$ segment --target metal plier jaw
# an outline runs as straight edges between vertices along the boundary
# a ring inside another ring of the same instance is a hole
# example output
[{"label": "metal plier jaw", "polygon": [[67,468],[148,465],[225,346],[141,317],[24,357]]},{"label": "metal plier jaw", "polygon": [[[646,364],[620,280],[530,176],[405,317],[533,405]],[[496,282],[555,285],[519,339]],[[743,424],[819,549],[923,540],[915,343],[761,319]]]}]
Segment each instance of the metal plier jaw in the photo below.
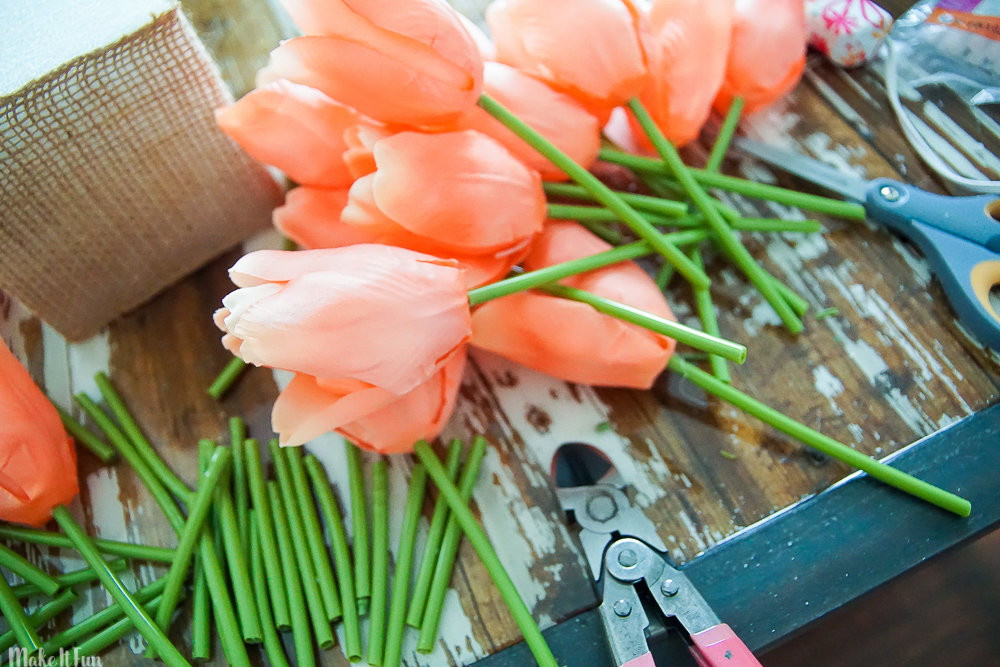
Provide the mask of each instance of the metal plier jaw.
[{"label": "metal plier jaw", "polygon": [[605,551],[602,571],[603,597],[600,612],[616,664],[620,667],[656,667],[645,637],[649,623],[635,584],[644,581],[664,618],[675,618],[691,639],[690,651],[701,667],[760,667],[760,663],[729,627],[721,622],[685,575],[670,565],[665,556],[638,539],[623,537],[613,541]]}]

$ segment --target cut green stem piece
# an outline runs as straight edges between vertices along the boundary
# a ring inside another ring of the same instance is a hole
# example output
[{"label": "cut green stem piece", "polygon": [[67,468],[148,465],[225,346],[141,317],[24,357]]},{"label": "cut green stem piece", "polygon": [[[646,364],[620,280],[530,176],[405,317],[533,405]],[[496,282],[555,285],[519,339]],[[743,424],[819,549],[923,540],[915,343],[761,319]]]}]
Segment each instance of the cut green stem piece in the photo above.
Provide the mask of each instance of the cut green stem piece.
[{"label": "cut green stem piece", "polygon": [[[65,588],[97,580],[97,573],[91,568],[87,567],[82,569],[54,576],[53,578],[59,583],[61,588]],[[40,587],[32,583],[25,583],[11,587],[15,595],[19,600],[46,593]],[[127,561],[119,557],[108,562],[108,567],[115,572],[119,572],[127,567]]]},{"label": "cut green stem piece", "polygon": [[5,577],[0,574],[0,611],[8,623],[15,637],[17,643],[30,654],[34,654],[41,646],[42,642],[20,603],[17,599]]},{"label": "cut green stem piece", "polygon": [[379,666],[383,664],[385,641],[385,629],[388,571],[388,478],[387,465],[384,459],[378,459],[372,468],[373,521],[372,526],[372,581],[367,660],[370,665]]},{"label": "cut green stem piece", "polygon": [[[417,576],[415,580],[414,591],[406,617],[406,625],[420,629],[438,555],[440,551],[448,514],[447,502],[439,495],[436,501]],[[461,440],[453,439],[449,446],[446,461],[446,468],[450,482],[455,482],[459,471],[462,446]]]},{"label": "cut green stem piece", "polygon": [[706,391],[726,401],[775,428],[830,456],[862,470],[878,480],[960,516],[967,517],[971,511],[971,504],[966,500],[880,462],[801,424],[699,369],[675,355],[670,360],[667,367]]},{"label": "cut green stem piece", "polygon": [[[431,586],[421,626],[417,647],[417,652],[428,653],[433,651],[437,636],[446,594],[457,554],[462,528],[452,509],[448,517],[440,551],[436,562]],[[480,466],[486,451],[486,440],[478,435],[473,440],[459,483],[459,495],[463,505],[468,505],[478,476]],[[439,486],[439,498],[444,498]],[[450,504],[446,497],[445,502]]]},{"label": "cut green stem piece", "polygon": [[[263,631],[263,641],[265,652],[272,667],[290,667],[279,635],[275,626],[268,597],[268,593],[259,528],[255,517],[251,517],[250,528],[250,566],[254,593],[256,597],[261,626]],[[250,510],[252,514],[257,510]]]},{"label": "cut green stem piece", "polygon": [[139,604],[101,557],[100,553],[83,530],[72,517],[65,506],[59,505],[53,511],[53,517],[73,542],[83,558],[97,573],[102,584],[123,609],[126,615],[154,650],[169,667],[186,667],[190,664],[169,640],[144,609]]},{"label": "cut green stem piece", "polygon": [[[55,598],[44,605],[27,617],[27,621],[32,628],[36,630],[43,625],[71,606],[79,598],[74,590],[65,590]],[[0,636],[0,652],[6,652],[20,641],[12,628]]]},{"label": "cut green stem piece", "polygon": [[159,477],[154,472],[126,436],[88,395],[79,392],[74,398],[77,403],[105,434],[113,445],[134,470],[159,505],[173,529],[180,536],[185,520],[171,495]]},{"label": "cut green stem piece", "polygon": [[[685,203],[641,194],[614,191],[616,195],[633,208],[669,218],[675,218],[687,214],[688,208]],[[585,186],[562,183],[543,182],[543,187],[547,195],[590,200],[596,199],[596,195],[592,194]]]},{"label": "cut green stem piece", "polygon": [[[104,609],[46,640],[42,647],[46,654],[56,654],[59,650],[78,643],[86,637],[107,627],[111,624],[124,616],[124,609],[116,601]],[[161,594],[167,582],[165,576],[137,590],[133,595],[135,601],[144,605]]]},{"label": "cut green stem piece", "polygon": [[105,463],[111,463],[117,456],[116,450],[87,429],[59,406],[53,404],[66,431],[79,443]]},{"label": "cut green stem piece", "polygon": [[821,231],[822,225],[818,220],[788,220],[777,218],[746,218],[740,217],[730,223],[731,228],[738,231],[761,232],[778,232],[813,233]]},{"label": "cut green stem piece", "polygon": [[[618,218],[613,211],[601,206],[549,203],[547,206],[548,218],[553,219],[602,222],[617,222]],[[656,216],[640,210],[640,214],[647,218],[652,224],[670,226],[679,225],[679,221],[688,217],[687,215],[666,217]],[[579,196],[591,199],[588,193],[581,188]],[[655,199],[655,201],[667,201],[662,199]]]},{"label": "cut green stem piece", "polygon": [[326,612],[327,621],[335,622],[343,616],[340,602],[340,594],[333,573],[330,556],[327,551],[316,508],[302,460],[300,447],[282,449],[288,462],[299,511],[303,521],[309,549]]},{"label": "cut green stem piece", "polygon": [[241,417],[231,417],[229,421],[233,457],[232,478],[233,498],[239,529],[240,542],[244,550],[249,550],[249,490],[246,472],[246,427]]},{"label": "cut green stem piece", "polygon": [[220,485],[215,494],[215,507],[218,514],[235,604],[243,641],[250,644],[256,644],[263,641],[263,632],[250,578],[249,553],[240,542],[238,521],[228,485]]},{"label": "cut green stem piece", "polygon": [[[654,252],[651,246],[645,241],[638,241],[596,254],[528,272],[471,290],[469,294],[470,305],[475,306],[489,300],[534,288],[571,276],[637,258]],[[702,230],[689,230],[665,235],[675,245],[686,245],[707,239],[707,233]]]},{"label": "cut green stem piece", "polygon": [[[715,207],[713,201],[695,181],[674,147],[663,135],[638,99],[633,98],[628,105],[666,165],[667,170],[671,172],[705,218],[709,226],[715,233],[719,242],[775,310],[788,330],[795,335],[803,329],[802,322],[765,276],[766,274],[749,253]],[[708,287],[691,282],[694,287]]]},{"label": "cut green stem piece", "polygon": [[708,287],[709,278],[697,269],[677,247],[664,239],[658,230],[619,196],[588,171],[570,158],[487,94],[481,94],[479,105],[588,191],[595,199],[618,215],[620,220],[630,227],[640,238],[647,241],[683,274],[693,284]]},{"label": "cut green stem piece", "polygon": [[[721,336],[713,302],[709,290],[693,288],[693,297],[699,317],[702,323],[703,330],[707,333],[716,337]],[[719,380],[727,383],[731,381],[728,365],[725,359],[717,355],[709,355],[709,362],[713,373]],[[696,248],[692,248],[689,253],[693,262],[700,266],[704,267],[700,251]]]},{"label": "cut green stem piece", "polygon": [[205,475],[200,477],[197,491],[192,502],[189,516],[179,540],[176,557],[167,575],[167,585],[164,591],[163,600],[157,611],[156,623],[162,630],[167,631],[173,613],[180,598],[181,590],[186,580],[192,557],[201,540],[203,527],[214,499],[215,490],[221,481],[225,479],[231,465],[232,453],[228,448],[219,448],[213,454]]},{"label": "cut green stem piece", "polygon": [[358,603],[359,615],[363,616],[368,613],[368,604],[372,579],[369,556],[368,524],[363,472],[359,449],[351,443],[345,440],[345,456],[347,461],[352,521],[353,549],[356,594]]},{"label": "cut green stem piece", "polygon": [[0,565],[22,578],[27,582],[35,585],[46,595],[52,596],[62,587],[59,581],[28,561],[21,555],[0,544]]},{"label": "cut green stem piece", "polygon": [[227,364],[211,384],[207,390],[210,397],[218,401],[230,388],[244,371],[248,364],[238,357],[234,357]]},{"label": "cut green stem piece", "polygon": [[210,596],[207,580],[202,560],[198,557],[195,561],[193,592],[192,632],[192,659],[197,662],[203,662],[211,659],[212,644],[211,627],[212,614]]},{"label": "cut green stem piece", "polygon": [[286,590],[286,585],[284,572],[279,555],[273,515],[270,509],[270,500],[264,479],[260,455],[260,449],[257,441],[250,439],[246,441],[247,473],[254,509],[258,510],[254,513],[260,533],[266,576],[276,625],[279,630],[286,630],[292,628],[292,623],[289,606],[289,594]]},{"label": "cut green stem piece", "polygon": [[351,559],[342,516],[326,473],[318,459],[312,455],[306,455],[305,465],[323,513],[332,548],[340,592],[345,638],[344,653],[350,662],[359,661],[363,657]]},{"label": "cut green stem piece", "polygon": [[[98,550],[106,554],[120,556],[131,559],[167,563],[172,562],[176,554],[176,549],[141,545],[98,538],[93,541]],[[59,548],[75,548],[74,544],[69,538],[62,534],[35,529],[5,525],[0,525],[0,538],[4,538],[41,545]]]},{"label": "cut green stem piece", "polygon": [[[383,667],[397,667],[400,663],[406,610],[417,531],[426,488],[427,474],[423,465],[418,464],[413,467],[406,502],[397,559],[395,565],[383,663]],[[426,446],[426,441],[420,441]]]},{"label": "cut green stem piece", "polygon": [[[747,180],[694,168],[686,168],[689,175],[703,186],[717,188],[755,198],[763,199],[819,213],[852,220],[865,220],[864,207],[858,204],[820,196]],[[602,160],[619,164],[635,170],[677,176],[660,160],[631,155],[624,152],[611,149],[602,149],[598,157]]]},{"label": "cut green stem piece", "polygon": [[199,554],[203,563],[212,605],[212,610],[226,660],[231,667],[251,667],[245,644],[241,638],[240,629],[229,593],[225,575],[216,549],[214,535],[206,526],[202,531]]},{"label": "cut green stem piece", "polygon": [[321,649],[331,648],[336,642],[327,615],[323,597],[318,581],[311,554],[302,514],[297,502],[295,489],[291,476],[288,457],[275,438],[269,442],[270,453],[277,475],[279,489],[281,494],[283,511],[283,520],[287,523],[290,530],[295,561],[301,574],[301,581],[305,596],[314,634]]},{"label": "cut green stem piece", "polygon": [[[74,655],[83,656],[94,656],[124,638],[135,630],[135,625],[131,618],[126,617],[105,628],[74,648]],[[154,597],[143,609],[149,615],[155,614],[162,599],[161,597]]]},{"label": "cut green stem piece", "polygon": [[294,553],[288,522],[285,518],[286,513],[284,509],[278,484],[272,481],[267,483],[268,499],[272,523],[275,527],[278,545],[282,553],[288,556],[281,559],[288,598],[288,607],[292,618],[291,627],[296,655],[296,663],[302,667],[315,667],[315,657],[306,602]]},{"label": "cut green stem piece", "polygon": [[827,318],[827,317],[839,315],[839,309],[836,307],[828,307],[817,312],[814,317],[818,321]]},{"label": "cut green stem piece", "polygon": [[669,285],[669,283],[675,272],[675,267],[666,262],[663,262],[656,276],[655,281],[659,289],[662,291],[666,290]]},{"label": "cut green stem piece", "polygon": [[158,455],[140,429],[121,398],[116,391],[105,373],[98,372],[94,379],[105,401],[118,421],[134,448],[164,485],[179,499],[186,504],[190,504],[193,493],[189,487],[171,470],[167,466],[163,459]]},{"label": "cut green stem piece", "polygon": [[555,283],[551,283],[540,288],[555,296],[588,304],[600,312],[675,339],[679,342],[709,353],[718,355],[740,364],[746,360],[746,347],[686,326],[579,289],[566,287]]},{"label": "cut green stem piece", "polygon": [[718,172],[720,168],[739,121],[745,103],[741,96],[737,96],[733,100],[722,124],[717,138],[710,153],[705,170],[711,172]]},{"label": "cut green stem piece", "polygon": [[527,607],[519,595],[514,584],[500,561],[487,536],[463,500],[459,491],[447,478],[447,474],[431,448],[426,443],[420,442],[415,447],[415,453],[426,468],[428,474],[434,481],[442,495],[446,498],[453,516],[461,526],[463,531],[476,551],[498,589],[520,630],[539,667],[558,667],[558,664]]}]

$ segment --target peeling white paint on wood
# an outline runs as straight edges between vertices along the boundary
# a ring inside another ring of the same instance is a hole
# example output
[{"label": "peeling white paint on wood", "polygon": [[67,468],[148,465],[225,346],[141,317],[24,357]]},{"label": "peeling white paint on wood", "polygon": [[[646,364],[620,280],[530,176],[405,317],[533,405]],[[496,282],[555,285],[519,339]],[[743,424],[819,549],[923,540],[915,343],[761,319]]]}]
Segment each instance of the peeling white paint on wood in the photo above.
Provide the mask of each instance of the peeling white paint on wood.
[{"label": "peeling white paint on wood", "polygon": [[841,380],[832,374],[826,367],[821,365],[813,369],[814,385],[817,391],[825,397],[828,401],[834,414],[839,416],[843,415],[843,411],[839,407],[835,399],[844,392],[844,386]]}]

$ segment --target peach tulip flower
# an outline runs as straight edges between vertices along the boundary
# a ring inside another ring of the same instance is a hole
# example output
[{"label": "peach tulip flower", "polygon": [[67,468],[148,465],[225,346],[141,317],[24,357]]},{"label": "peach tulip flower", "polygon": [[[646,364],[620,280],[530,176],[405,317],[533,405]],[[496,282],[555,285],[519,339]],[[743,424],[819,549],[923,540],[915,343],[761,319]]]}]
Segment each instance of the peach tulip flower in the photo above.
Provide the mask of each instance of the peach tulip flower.
[{"label": "peach tulip flower", "polygon": [[75,450],[53,406],[34,383],[26,370],[4,344],[0,343],[0,519],[41,528],[51,517],[51,511],[56,505],[68,503],[79,493]]},{"label": "peach tulip flower", "polygon": [[307,249],[334,248],[363,243],[374,243],[400,247],[444,258],[456,259],[465,271],[467,289],[471,289],[494,281],[506,275],[526,254],[529,246],[527,238],[518,246],[500,251],[464,254],[446,248],[432,239],[414,234],[379,212],[371,200],[362,203],[355,199],[354,204],[357,214],[342,218],[342,213],[348,203],[348,189],[330,190],[302,186],[293,190],[286,196],[284,205],[275,209],[273,216],[274,225],[288,238]]},{"label": "peach tulip flower", "polygon": [[[579,164],[589,169],[596,159],[600,148],[600,128],[597,118],[570,95],[558,92],[542,81],[501,63],[487,62],[484,69],[484,91],[490,95]],[[458,124],[463,127],[477,130],[497,140],[513,155],[529,167],[538,171],[545,180],[562,181],[569,179],[563,172],[480,107],[474,107]]]},{"label": "peach tulip flower", "polygon": [[[223,308],[215,313],[215,322],[225,334],[222,344],[246,362],[315,376],[401,396],[430,379],[470,337],[470,318],[464,276],[456,262],[385,245],[363,244],[341,248],[292,252],[262,250],[245,255],[230,270],[230,277],[239,288],[224,298]],[[353,400],[372,401],[370,392],[359,390]]]},{"label": "peach tulip flower", "polygon": [[[647,389],[664,369],[676,346],[675,340],[600,313],[588,305],[532,291],[515,294],[483,303],[472,314],[472,344],[558,378],[577,383]],[[561,283],[614,300],[671,320],[675,319],[663,295],[649,276],[633,262],[627,262],[564,279]],[[574,222],[551,220],[536,241],[522,266],[529,271],[606,251],[610,246]]]},{"label": "peach tulip flower", "polygon": [[545,81],[557,89],[568,93],[583,103],[603,124],[613,108],[640,93],[647,84],[649,73],[644,37],[643,17],[631,0],[496,0],[487,7],[486,16],[496,47],[498,61],[524,71]]},{"label": "peach tulip flower", "polygon": [[804,71],[808,36],[804,3],[793,0],[768,1],[754,0],[736,0],[732,39],[724,81],[715,103],[715,109],[724,115],[735,96],[742,96],[745,102],[744,113],[751,113],[771,104],[794,88]]},{"label": "peach tulip flower", "polygon": [[436,438],[447,422],[454,408],[466,360],[465,345],[451,354],[440,370],[423,383],[402,396],[392,395],[382,389],[373,389],[352,381],[331,381],[303,374],[297,374],[276,400],[272,414],[272,425],[282,445],[293,446],[302,444],[328,431],[334,430],[366,449],[386,454],[410,452],[416,440]]},{"label": "peach tulip flower", "polygon": [[345,130],[360,123],[374,125],[374,121],[365,119],[352,109],[337,102],[318,90],[285,80],[277,80],[249,93],[233,105],[216,111],[216,120],[221,129],[258,161],[279,168],[298,183],[334,188],[349,186],[353,180],[343,155],[349,148],[344,139]]},{"label": "peach tulip flower", "polygon": [[[733,21],[733,0],[653,0],[649,12],[651,83],[639,98],[666,137],[677,145],[682,145],[696,138],[710,114],[725,73]],[[649,142],[632,118],[636,135],[644,144]]]},{"label": "peach tulip flower", "polygon": [[283,4],[305,35],[285,42],[272,52],[268,65],[258,73],[258,83],[264,83],[283,78],[319,89],[331,97],[378,121],[418,126],[436,126],[452,122],[477,102],[482,84],[482,59],[474,40],[462,24],[458,13],[443,2],[435,0],[284,0]]}]

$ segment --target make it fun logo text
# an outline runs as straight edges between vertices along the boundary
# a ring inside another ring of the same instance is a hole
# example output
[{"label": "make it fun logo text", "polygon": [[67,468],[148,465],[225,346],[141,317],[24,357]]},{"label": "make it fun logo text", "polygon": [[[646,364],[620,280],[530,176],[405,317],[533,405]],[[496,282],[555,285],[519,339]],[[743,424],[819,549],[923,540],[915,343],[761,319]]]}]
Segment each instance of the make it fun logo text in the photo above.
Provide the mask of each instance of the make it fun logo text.
[{"label": "make it fun logo text", "polygon": [[58,654],[46,655],[44,648],[35,653],[29,653],[27,649],[21,648],[10,648],[8,652],[8,667],[101,667],[101,657],[80,655],[79,649],[75,648],[71,650],[60,649]]}]

